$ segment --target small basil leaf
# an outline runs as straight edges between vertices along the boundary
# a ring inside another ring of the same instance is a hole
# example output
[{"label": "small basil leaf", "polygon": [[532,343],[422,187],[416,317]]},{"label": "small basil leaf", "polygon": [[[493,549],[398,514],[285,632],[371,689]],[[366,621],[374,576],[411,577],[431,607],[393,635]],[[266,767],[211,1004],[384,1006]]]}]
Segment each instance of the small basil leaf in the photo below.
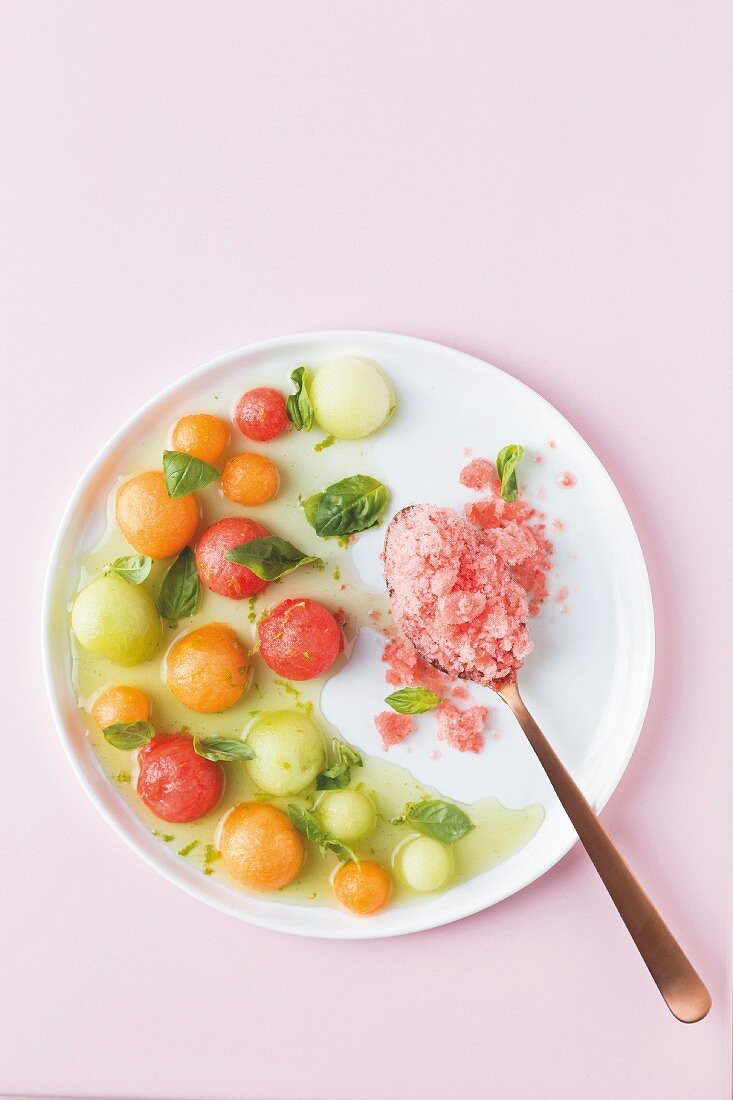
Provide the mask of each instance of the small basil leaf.
[{"label": "small basil leaf", "polygon": [[358,855],[347,845],[322,829],[315,815],[312,811],[291,803],[287,808],[288,817],[295,828],[309,840],[317,845],[322,855],[326,856],[329,852],[336,854],[339,859],[348,860],[359,863]]},{"label": "small basil leaf", "polygon": [[195,614],[200,599],[201,587],[196,567],[195,555],[190,547],[185,547],[166,574],[158,598],[158,606],[161,614],[173,628],[179,620]]},{"label": "small basil leaf", "polygon": [[340,840],[330,839],[327,844],[328,850],[335,854],[340,861],[349,861],[358,864],[360,863],[359,857],[351,847]]},{"label": "small basil leaf", "polygon": [[475,826],[459,807],[441,800],[427,800],[417,803],[407,805],[403,820],[414,827],[420,832],[446,844],[452,844],[468,833]]},{"label": "small basil leaf", "polygon": [[405,687],[394,692],[385,698],[385,702],[398,713],[410,715],[424,713],[434,709],[441,701],[440,696],[423,687]]},{"label": "small basil leaf", "polygon": [[220,477],[219,472],[212,466],[193,456],[183,452],[171,451],[163,451],[163,470],[167,493],[169,497],[175,499],[201,489]]},{"label": "small basil leaf", "polygon": [[333,767],[326,770],[318,775],[316,782],[316,790],[338,790],[347,787],[350,781],[350,770],[346,767],[342,765],[334,765]]},{"label": "small basil leaf", "polygon": [[370,528],[381,520],[389,500],[388,490],[381,482],[366,475],[354,475],[331,485],[325,491],[313,495],[302,502],[306,519],[320,537],[344,537]]},{"label": "small basil leaf", "polygon": [[250,760],[254,758],[255,754],[252,748],[244,742],[238,739],[218,738],[200,738],[194,735],[193,742],[194,752],[200,756],[212,761]]},{"label": "small basil leaf", "polygon": [[304,553],[289,542],[277,536],[269,536],[252,540],[228,550],[224,556],[227,561],[245,566],[261,579],[272,581],[292,571],[302,565],[312,564],[322,568],[323,564],[322,559]]},{"label": "small basil leaf", "polygon": [[337,739],[333,739],[332,746],[334,762],[330,767],[319,774],[316,781],[316,790],[344,789],[349,784],[351,776],[351,767],[359,767],[363,766],[362,758],[354,749]]},{"label": "small basil leaf", "polygon": [[155,730],[151,723],[144,721],[139,721],[131,723],[118,723],[107,726],[102,731],[105,739],[111,746],[124,751],[130,751],[141,747],[149,742],[155,736]]},{"label": "small basil leaf", "polygon": [[107,566],[106,573],[113,573],[125,580],[132,585],[139,585],[147,578],[151,570],[153,562],[151,557],[140,555],[136,555],[117,558]]},{"label": "small basil leaf", "polygon": [[520,445],[513,444],[504,447],[498,454],[496,464],[497,473],[501,482],[501,497],[508,502],[515,502],[518,498],[518,485],[516,473],[516,466],[525,453],[524,448]]},{"label": "small basil leaf", "polygon": [[313,425],[314,417],[314,409],[308,392],[309,374],[306,367],[302,366],[295,369],[291,374],[291,379],[296,388],[294,393],[289,396],[286,402],[286,411],[289,419],[297,430],[310,431]]},{"label": "small basil leaf", "polygon": [[327,838],[328,834],[322,830],[313,812],[295,804],[289,804],[287,810],[288,816],[292,824],[308,839],[320,846]]}]

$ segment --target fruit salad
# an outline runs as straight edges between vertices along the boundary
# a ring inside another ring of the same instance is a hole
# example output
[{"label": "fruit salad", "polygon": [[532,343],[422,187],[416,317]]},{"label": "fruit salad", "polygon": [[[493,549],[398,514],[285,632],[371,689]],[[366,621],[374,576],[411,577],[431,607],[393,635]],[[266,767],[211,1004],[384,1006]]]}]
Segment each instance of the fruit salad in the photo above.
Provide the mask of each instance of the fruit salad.
[{"label": "fruit salad", "polygon": [[[156,837],[199,875],[215,876],[232,889],[271,894],[287,904],[336,906],[365,919],[392,905],[415,904],[497,864],[527,844],[543,821],[541,806],[509,811],[492,798],[462,806],[417,782],[406,769],[390,761],[386,750],[411,732],[417,714],[435,707],[457,750],[479,751],[483,739],[461,742],[455,724],[481,724],[478,707],[460,712],[433,679],[423,682],[394,625],[386,589],[372,589],[362,581],[352,559],[353,543],[393,515],[388,474],[374,462],[369,443],[376,432],[399,430],[399,400],[382,367],[356,354],[321,363],[294,364],[287,377],[243,378],[236,392],[215,395],[164,424],[133,453],[109,500],[98,502],[108,521],[103,537],[79,560],[79,584],[69,612],[75,690],[90,742],[107,777]],[[348,663],[358,632],[380,629],[392,654],[395,690],[385,699],[389,709],[375,718],[386,751],[370,756],[351,741],[349,727],[334,728],[320,711],[321,690]],[[513,580],[508,587],[521,603],[525,594]]]}]

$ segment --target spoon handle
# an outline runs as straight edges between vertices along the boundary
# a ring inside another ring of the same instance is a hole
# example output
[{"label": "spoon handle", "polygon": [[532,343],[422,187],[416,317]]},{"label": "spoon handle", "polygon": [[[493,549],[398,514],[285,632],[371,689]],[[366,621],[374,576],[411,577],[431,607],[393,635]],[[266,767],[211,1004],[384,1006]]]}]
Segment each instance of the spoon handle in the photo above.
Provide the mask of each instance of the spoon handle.
[{"label": "spoon handle", "polygon": [[701,1020],[711,1008],[710,994],[655,907],[636,879],[589,804],[522,701],[516,683],[499,688],[498,692],[513,712],[529,741],[565,810],[671,1012],[680,1021],[690,1023]]}]

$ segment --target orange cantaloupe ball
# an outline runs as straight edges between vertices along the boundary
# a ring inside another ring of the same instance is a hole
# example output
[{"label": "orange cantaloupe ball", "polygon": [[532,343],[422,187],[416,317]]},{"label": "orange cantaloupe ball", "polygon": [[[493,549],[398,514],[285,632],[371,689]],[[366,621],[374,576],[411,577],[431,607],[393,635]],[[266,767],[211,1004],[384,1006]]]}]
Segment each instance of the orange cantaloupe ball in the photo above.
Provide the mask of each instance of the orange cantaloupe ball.
[{"label": "orange cantaloupe ball", "polygon": [[360,915],[372,915],[385,908],[391,893],[391,880],[387,871],[377,862],[361,860],[358,864],[352,861],[343,864],[335,873],[332,883],[334,894],[339,903],[351,912]]},{"label": "orange cantaloupe ball", "polygon": [[266,803],[246,802],[234,807],[223,823],[219,844],[223,863],[230,875],[243,885],[257,891],[276,890],[292,881],[299,874],[304,858],[304,845],[301,835],[282,811]]},{"label": "orange cantaloupe ball", "polygon": [[162,471],[149,471],[134,476],[123,483],[117,492],[116,501],[116,520],[123,535],[137,552],[158,559],[168,558],[178,553],[194,539],[199,521],[199,511],[195,494],[189,494],[172,500],[168,495]]},{"label": "orange cantaloupe ball", "polygon": [[218,713],[235,705],[241,698],[248,684],[250,662],[248,652],[233,629],[223,623],[211,623],[185,634],[175,642],[168,653],[166,674],[168,685],[173,695],[186,706],[199,713]]},{"label": "orange cantaloupe ball", "polygon": [[151,708],[150,701],[146,694],[134,686],[120,685],[110,687],[102,691],[93,704],[91,712],[93,718],[97,725],[102,729],[114,724],[125,724],[149,720]]},{"label": "orange cantaloupe ball", "polygon": [[227,462],[221,476],[221,490],[224,496],[233,502],[248,506],[258,505],[266,502],[276,495],[279,484],[279,477],[277,469],[273,462],[264,456],[256,453],[243,453],[234,456]]},{"label": "orange cantaloupe ball", "polygon": [[230,435],[230,425],[220,418],[210,414],[193,414],[182,417],[175,425],[172,434],[172,446],[174,450],[191,455],[209,464],[215,464],[221,457],[229,441]]}]

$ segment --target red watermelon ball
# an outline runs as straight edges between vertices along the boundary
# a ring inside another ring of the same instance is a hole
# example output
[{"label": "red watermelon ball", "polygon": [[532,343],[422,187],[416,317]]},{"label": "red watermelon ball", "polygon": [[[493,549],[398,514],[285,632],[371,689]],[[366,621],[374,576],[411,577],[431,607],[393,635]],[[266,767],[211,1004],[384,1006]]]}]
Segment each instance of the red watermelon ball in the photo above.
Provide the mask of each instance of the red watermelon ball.
[{"label": "red watermelon ball", "polygon": [[262,591],[268,583],[244,566],[225,560],[225,554],[231,549],[249,541],[269,536],[271,532],[259,523],[243,518],[233,517],[223,519],[209,527],[201,536],[196,547],[196,565],[201,582],[211,591],[229,598],[238,600],[252,596]]},{"label": "red watermelon ball", "polygon": [[339,625],[333,614],[319,602],[306,598],[296,600],[288,599],[276,606],[260,624],[258,630],[261,656],[267,665],[280,676],[297,681],[309,680],[325,673],[335,661],[343,647],[343,639]]},{"label": "red watermelon ball", "polygon": [[262,442],[275,438],[291,426],[287,415],[285,398],[280,392],[268,387],[259,387],[244,394],[238,401],[234,418],[238,428],[249,439]]},{"label": "red watermelon ball", "polygon": [[221,797],[224,784],[221,766],[195,753],[192,738],[181,733],[159,734],[138,751],[138,766],[137,793],[146,806],[160,819],[175,823],[183,823],[196,820],[211,812]]}]

